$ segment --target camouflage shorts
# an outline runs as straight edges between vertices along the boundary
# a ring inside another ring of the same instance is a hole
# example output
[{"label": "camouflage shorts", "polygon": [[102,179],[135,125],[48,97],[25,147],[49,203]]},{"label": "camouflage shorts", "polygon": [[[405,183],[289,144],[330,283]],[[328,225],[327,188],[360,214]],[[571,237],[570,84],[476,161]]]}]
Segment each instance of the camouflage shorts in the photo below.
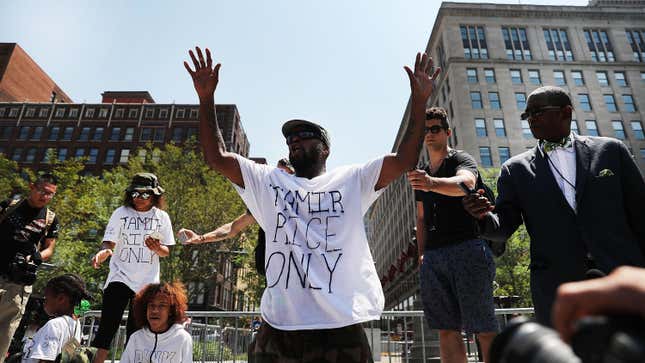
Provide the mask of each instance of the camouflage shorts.
[{"label": "camouflage shorts", "polygon": [[278,330],[264,323],[249,348],[249,363],[373,363],[371,351],[366,335],[361,325],[357,324],[335,329],[305,330],[290,331]]}]

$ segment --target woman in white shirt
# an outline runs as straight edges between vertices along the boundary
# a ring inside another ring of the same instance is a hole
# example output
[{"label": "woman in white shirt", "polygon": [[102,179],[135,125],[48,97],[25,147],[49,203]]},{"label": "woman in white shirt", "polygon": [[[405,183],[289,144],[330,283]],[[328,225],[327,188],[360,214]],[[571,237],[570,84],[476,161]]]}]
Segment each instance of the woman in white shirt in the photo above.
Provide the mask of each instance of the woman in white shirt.
[{"label": "woman in white shirt", "polygon": [[[165,204],[163,196],[164,191],[155,175],[150,173],[139,173],[134,176],[130,185],[125,192],[124,205],[114,211],[106,228],[101,249],[92,259],[93,267],[97,268],[110,257],[109,273],[104,288],[102,312],[98,331],[91,345],[98,348],[93,363],[103,363],[107,356],[111,342],[117,330],[128,302],[132,307],[132,300],[137,292],[147,284],[160,282],[160,265],[159,258],[169,256],[169,246],[175,244],[170,218],[162,209]],[[130,312],[126,328],[127,338],[135,331],[134,315]]]}]

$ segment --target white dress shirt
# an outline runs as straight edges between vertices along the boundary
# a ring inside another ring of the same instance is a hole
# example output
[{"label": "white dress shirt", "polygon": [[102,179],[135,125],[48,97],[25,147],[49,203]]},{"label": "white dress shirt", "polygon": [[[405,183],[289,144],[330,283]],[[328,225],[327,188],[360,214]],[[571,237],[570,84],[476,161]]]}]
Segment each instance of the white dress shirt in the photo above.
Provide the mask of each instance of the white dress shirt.
[{"label": "white dress shirt", "polygon": [[[575,149],[573,146],[574,136],[570,134],[571,142],[569,147],[559,147],[547,153],[548,159],[547,161],[558,186],[562,192],[566,200],[573,210],[576,211],[576,191],[574,186],[576,185],[576,166]],[[544,153],[542,146],[540,150]],[[566,182],[563,177],[567,180]]]}]

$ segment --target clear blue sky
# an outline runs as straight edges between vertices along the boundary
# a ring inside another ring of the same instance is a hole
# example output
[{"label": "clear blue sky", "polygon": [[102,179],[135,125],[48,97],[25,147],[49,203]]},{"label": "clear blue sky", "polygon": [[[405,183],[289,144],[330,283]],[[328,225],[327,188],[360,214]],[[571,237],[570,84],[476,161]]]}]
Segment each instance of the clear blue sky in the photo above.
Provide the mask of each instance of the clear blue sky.
[{"label": "clear blue sky", "polygon": [[[197,99],[189,77],[181,62],[188,59],[187,50],[195,45],[209,47],[222,65],[216,102],[236,104],[251,145],[251,156],[265,156],[271,164],[288,152],[280,131],[281,124],[289,118],[306,118],[318,121],[330,131],[332,143],[328,167],[362,162],[390,151],[409,96],[409,85],[402,65],[412,64],[417,51],[425,49],[440,2],[431,0],[345,0],[311,1],[284,0],[142,1],[121,0],[105,1],[44,1],[21,0],[0,2],[0,42],[16,42],[77,102],[100,102],[100,93],[107,90],[148,90],[158,103],[196,103]],[[586,5],[587,0],[569,0],[566,5]],[[559,2],[534,0],[521,3],[552,4]],[[487,1],[513,3],[518,1]]]}]

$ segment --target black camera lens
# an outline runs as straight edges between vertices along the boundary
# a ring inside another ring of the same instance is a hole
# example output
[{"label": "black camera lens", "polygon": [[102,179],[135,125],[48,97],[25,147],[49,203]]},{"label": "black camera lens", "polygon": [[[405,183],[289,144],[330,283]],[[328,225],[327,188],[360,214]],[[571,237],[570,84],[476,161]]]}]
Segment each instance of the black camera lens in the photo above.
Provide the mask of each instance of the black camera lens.
[{"label": "black camera lens", "polygon": [[560,339],[557,332],[525,318],[516,318],[510,322],[507,328],[494,339],[491,346],[490,357],[492,363],[515,363],[519,362],[534,363],[578,363],[582,362],[574,353],[572,349]]}]

